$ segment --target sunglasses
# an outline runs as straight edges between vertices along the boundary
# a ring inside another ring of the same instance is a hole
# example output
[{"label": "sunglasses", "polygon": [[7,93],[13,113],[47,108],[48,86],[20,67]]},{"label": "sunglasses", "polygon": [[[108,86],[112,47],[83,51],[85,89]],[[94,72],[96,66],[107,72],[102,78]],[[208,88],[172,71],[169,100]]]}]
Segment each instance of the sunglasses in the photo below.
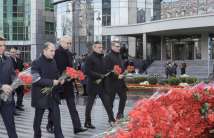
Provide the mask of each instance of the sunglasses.
[{"label": "sunglasses", "polygon": [[113,46],[119,48],[121,47],[118,45]]}]

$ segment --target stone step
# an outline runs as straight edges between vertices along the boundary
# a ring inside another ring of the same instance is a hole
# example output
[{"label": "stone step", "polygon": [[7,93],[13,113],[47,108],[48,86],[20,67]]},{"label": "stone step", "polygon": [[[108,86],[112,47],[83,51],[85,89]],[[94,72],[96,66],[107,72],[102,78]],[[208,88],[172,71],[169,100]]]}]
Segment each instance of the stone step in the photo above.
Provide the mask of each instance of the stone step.
[{"label": "stone step", "polygon": [[[207,78],[208,74],[208,61],[206,60],[187,60],[185,61],[184,61],[187,65],[186,72],[188,75],[194,76],[198,78]],[[166,61],[154,61],[147,70],[148,74],[157,74],[157,73],[165,76],[165,64],[168,62]],[[179,66],[183,61],[176,61],[174,62],[178,65],[177,72],[179,74],[180,74],[180,70]],[[210,62],[209,71],[212,72],[213,68],[213,62],[214,64],[213,60],[211,61]]]}]

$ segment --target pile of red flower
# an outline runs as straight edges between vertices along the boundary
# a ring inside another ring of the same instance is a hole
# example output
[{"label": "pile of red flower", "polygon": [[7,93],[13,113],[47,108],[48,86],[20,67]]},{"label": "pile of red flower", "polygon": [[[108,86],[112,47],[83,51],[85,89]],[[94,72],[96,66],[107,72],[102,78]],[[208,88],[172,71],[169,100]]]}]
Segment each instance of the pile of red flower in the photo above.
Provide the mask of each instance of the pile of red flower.
[{"label": "pile of red flower", "polygon": [[74,68],[68,67],[67,67],[65,72],[67,76],[73,79],[77,79],[81,81],[85,79],[84,73],[83,72],[79,70],[75,70]]},{"label": "pile of red flower", "polygon": [[183,89],[174,88],[170,90],[166,93],[160,94],[157,96],[153,96],[149,99],[144,99],[140,101],[136,104],[134,108],[129,114],[129,121],[125,128],[118,129],[115,134],[110,134],[105,138],[207,138],[214,127],[214,84],[208,84],[201,83],[191,88],[187,88]]}]

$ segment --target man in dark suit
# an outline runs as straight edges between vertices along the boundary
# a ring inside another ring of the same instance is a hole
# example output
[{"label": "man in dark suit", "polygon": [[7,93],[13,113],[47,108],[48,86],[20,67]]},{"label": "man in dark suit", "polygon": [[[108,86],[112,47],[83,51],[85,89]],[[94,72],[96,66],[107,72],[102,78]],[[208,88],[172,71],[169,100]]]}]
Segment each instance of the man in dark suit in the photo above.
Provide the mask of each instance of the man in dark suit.
[{"label": "man in dark suit", "polygon": [[[51,111],[51,115],[54,121],[53,120],[55,138],[64,138],[61,128],[60,114],[59,105],[59,101],[57,101],[57,97],[59,96],[57,90],[57,85],[61,84],[64,82],[58,80],[59,74],[56,63],[54,59],[55,51],[55,47],[52,43],[48,42],[47,41],[44,45],[43,49],[43,53],[39,58],[34,61],[33,61],[31,70],[32,74],[36,73],[40,75],[40,80],[32,84],[32,101],[31,103],[32,107],[35,107],[35,114],[33,127],[34,129],[34,138],[41,138],[41,127],[40,129],[42,119],[45,109],[49,109]],[[46,87],[53,87],[53,89],[50,94],[42,94],[42,89]]]},{"label": "man in dark suit", "polygon": [[[13,66],[12,60],[4,55],[5,49],[5,38],[4,38],[0,36],[0,93],[4,93],[8,95],[12,95],[12,88],[10,85],[15,77],[15,72]],[[9,138],[16,138],[18,137],[16,133],[14,118],[13,114],[14,108],[14,101],[9,101],[3,102],[5,101],[0,100],[0,112],[4,122]]]},{"label": "man in dark suit", "polygon": [[[73,80],[69,81],[65,81],[65,83],[61,86],[60,90],[61,92],[61,98],[65,99],[66,101],[73,124],[74,133],[76,134],[82,132],[86,131],[87,129],[82,128],[78,112],[77,111],[75,103],[75,97],[73,87]],[[54,59],[56,60],[57,67],[61,75],[66,69],[66,67],[73,67],[73,55],[69,50],[69,49],[72,45],[72,38],[68,36],[62,36],[64,37],[60,38],[60,45],[56,52]],[[53,119],[49,117],[49,121],[47,125],[47,129],[49,132],[49,129],[53,126],[51,125],[53,121],[52,121]]]},{"label": "man in dark suit", "polygon": [[[110,96],[110,100],[112,111],[113,109],[113,105],[116,94],[118,94],[119,98],[120,98],[118,111],[117,114],[116,118],[119,119],[123,118],[124,116],[124,110],[127,98],[127,88],[125,84],[124,77],[124,75],[115,75],[115,73],[111,73],[105,80],[106,91],[109,95]],[[109,72],[113,70],[115,65],[119,65],[121,69],[125,70],[124,69],[123,67],[123,63],[120,52],[120,43],[117,41],[113,41],[112,44],[111,48],[111,52],[105,56],[105,65],[107,72]]]},{"label": "man in dark suit", "polygon": [[[20,58],[17,57],[18,52],[17,47],[12,47],[10,50],[10,55],[14,65],[14,69],[20,71],[20,72],[23,71],[24,67],[23,62]],[[24,86],[20,86],[15,90],[17,95],[16,109],[23,111],[25,110],[22,108],[23,106],[22,102],[23,103],[24,90]]]},{"label": "man in dark suit", "polygon": [[88,78],[87,81],[87,87],[88,99],[86,107],[85,116],[85,127],[88,128],[95,129],[95,127],[91,122],[91,112],[95,99],[98,94],[101,99],[103,104],[108,115],[110,125],[114,125],[112,123],[116,122],[115,121],[113,114],[113,111],[112,111],[110,106],[109,99],[108,95],[106,94],[104,89],[104,85],[103,80],[100,84],[96,84],[95,81],[98,79],[104,79],[105,76],[103,75],[106,73],[104,65],[103,52],[103,48],[101,43],[97,42],[96,41],[92,48],[93,49],[93,53],[87,57],[85,65],[85,72]]}]

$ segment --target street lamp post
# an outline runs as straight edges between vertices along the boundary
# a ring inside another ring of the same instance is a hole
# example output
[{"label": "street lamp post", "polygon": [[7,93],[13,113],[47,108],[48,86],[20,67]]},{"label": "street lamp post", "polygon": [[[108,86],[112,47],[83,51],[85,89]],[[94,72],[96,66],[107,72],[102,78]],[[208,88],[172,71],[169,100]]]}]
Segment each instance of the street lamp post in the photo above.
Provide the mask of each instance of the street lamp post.
[{"label": "street lamp post", "polygon": [[100,36],[101,35],[100,32],[100,27],[101,23],[100,25],[101,18],[100,15],[100,11],[96,10],[93,12],[96,13],[97,11],[98,14],[96,19],[97,23],[97,34],[98,36],[97,37],[98,41],[101,41]]}]

